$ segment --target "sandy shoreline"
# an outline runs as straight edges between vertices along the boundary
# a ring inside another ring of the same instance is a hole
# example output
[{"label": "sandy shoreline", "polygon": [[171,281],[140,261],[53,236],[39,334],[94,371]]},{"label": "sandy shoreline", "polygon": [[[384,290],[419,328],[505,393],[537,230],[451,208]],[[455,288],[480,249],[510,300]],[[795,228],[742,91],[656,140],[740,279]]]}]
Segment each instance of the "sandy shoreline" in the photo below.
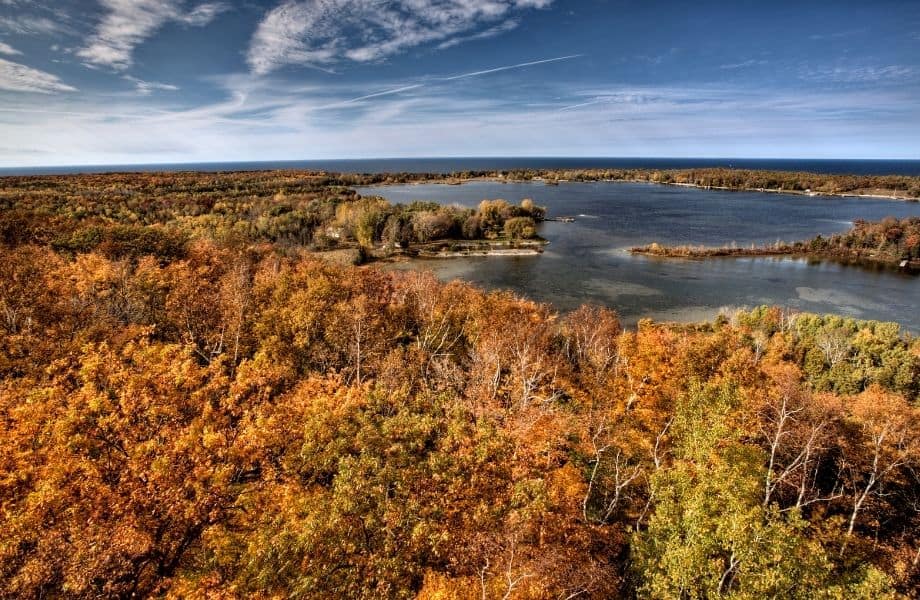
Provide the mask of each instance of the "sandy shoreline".
[{"label": "sandy shoreline", "polygon": [[471,257],[502,256],[536,256],[543,253],[542,248],[533,248],[496,249],[480,250],[472,250],[429,252],[422,251],[418,253],[417,258],[448,258]]}]

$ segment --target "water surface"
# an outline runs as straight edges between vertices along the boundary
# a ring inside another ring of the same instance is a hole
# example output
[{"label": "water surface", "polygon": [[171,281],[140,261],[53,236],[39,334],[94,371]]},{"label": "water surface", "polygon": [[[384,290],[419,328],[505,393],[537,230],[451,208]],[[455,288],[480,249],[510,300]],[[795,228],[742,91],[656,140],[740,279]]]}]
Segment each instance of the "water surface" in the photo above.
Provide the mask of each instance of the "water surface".
[{"label": "water surface", "polygon": [[847,230],[855,219],[877,220],[887,216],[920,216],[920,204],[885,200],[732,192],[647,184],[620,183],[565,183],[555,186],[533,183],[472,182],[459,186],[432,184],[389,186],[358,189],[363,195],[381,195],[396,203],[423,200],[474,207],[483,198],[501,198],[515,203],[527,197],[548,208],[550,215],[575,215],[576,223],[547,222],[541,225],[540,234],[551,242],[544,255],[517,257],[469,257],[412,261],[393,268],[430,269],[442,279],[461,278],[492,289],[509,289],[539,301],[550,302],[562,310],[570,310],[587,301],[615,307],[629,325],[646,316],[663,320],[694,321],[713,318],[721,308],[774,304],[811,312],[842,314],[862,318],[896,321],[912,332],[920,332],[920,317],[917,313],[920,278],[884,269],[875,270],[829,262],[813,262],[785,257],[731,258],[704,260],[664,259],[629,255],[627,248],[648,243],[721,245],[731,243],[745,244],[808,239],[819,233],[827,235]]}]

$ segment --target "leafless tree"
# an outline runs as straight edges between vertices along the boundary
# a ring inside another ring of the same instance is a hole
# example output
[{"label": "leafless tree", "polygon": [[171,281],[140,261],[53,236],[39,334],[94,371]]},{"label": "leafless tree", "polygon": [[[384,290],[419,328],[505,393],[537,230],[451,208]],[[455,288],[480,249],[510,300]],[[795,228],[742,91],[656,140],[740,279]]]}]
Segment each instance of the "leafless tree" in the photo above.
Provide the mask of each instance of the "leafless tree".
[{"label": "leafless tree", "polygon": [[[624,494],[624,490],[642,473],[641,465],[637,463],[631,463],[620,448],[616,448],[613,444],[608,441],[610,432],[605,417],[596,428],[591,440],[592,448],[594,454],[592,470],[585,495],[582,502],[583,519],[588,523],[592,520],[589,516],[589,505],[599,488],[602,495],[600,511],[600,517],[593,520],[602,524],[608,521],[617,507]],[[612,459],[607,457],[610,453],[614,453]],[[604,475],[608,475],[610,479],[609,483]],[[602,438],[606,443],[601,442]]]},{"label": "leafless tree", "polygon": [[835,328],[821,333],[815,338],[815,342],[818,347],[823,353],[828,363],[832,367],[836,365],[848,356],[850,349],[850,336],[844,328]]}]

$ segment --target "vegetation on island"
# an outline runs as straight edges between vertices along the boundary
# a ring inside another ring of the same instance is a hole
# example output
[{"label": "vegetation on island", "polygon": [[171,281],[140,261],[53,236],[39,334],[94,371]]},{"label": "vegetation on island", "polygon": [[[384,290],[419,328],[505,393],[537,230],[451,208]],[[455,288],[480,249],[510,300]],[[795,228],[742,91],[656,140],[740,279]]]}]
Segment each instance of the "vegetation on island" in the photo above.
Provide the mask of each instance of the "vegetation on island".
[{"label": "vegetation on island", "polygon": [[886,266],[920,268],[920,217],[910,217],[902,219],[890,218],[877,222],[857,220],[849,231],[827,237],[819,235],[811,240],[791,243],[780,242],[759,246],[753,245],[749,248],[734,246],[714,247],[698,246],[667,246],[654,243],[646,246],[631,248],[632,253],[664,257],[695,258],[745,256],[797,255],[855,263],[881,264]]},{"label": "vegetation on island", "polygon": [[[431,275],[332,265],[308,250],[332,221],[376,242],[376,232],[349,207],[380,207],[378,199],[359,199],[336,179],[267,173],[46,178],[2,182],[0,261],[0,598],[618,598],[914,598],[920,584],[920,343],[893,324],[793,313],[767,307],[726,315],[710,324],[679,326],[642,321],[635,330],[623,330],[614,311],[588,305],[568,314],[501,292],[486,293],[460,282],[438,283]],[[500,231],[489,219],[479,228],[497,237],[517,215],[507,214]],[[489,203],[479,216],[504,213],[504,205]],[[395,206],[389,217],[419,214]]]}]

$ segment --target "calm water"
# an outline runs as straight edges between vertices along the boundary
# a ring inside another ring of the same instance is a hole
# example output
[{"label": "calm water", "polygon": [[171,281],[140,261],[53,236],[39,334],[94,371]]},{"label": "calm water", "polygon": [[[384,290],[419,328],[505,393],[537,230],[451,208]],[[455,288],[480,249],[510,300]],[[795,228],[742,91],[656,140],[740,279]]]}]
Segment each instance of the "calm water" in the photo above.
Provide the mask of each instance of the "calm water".
[{"label": "calm water", "polygon": [[614,183],[570,183],[552,187],[538,183],[510,183],[476,182],[457,186],[431,184],[367,188],[359,190],[363,195],[381,195],[394,202],[427,200],[473,207],[483,198],[503,198],[514,203],[527,196],[548,207],[550,215],[576,215],[576,223],[547,222],[541,225],[541,235],[551,241],[544,255],[521,257],[472,257],[406,262],[393,267],[429,269],[443,279],[461,278],[489,288],[508,289],[567,311],[587,301],[615,307],[628,324],[646,316],[662,320],[694,321],[714,318],[720,308],[772,304],[813,312],[843,314],[863,318],[896,321],[912,332],[920,332],[920,277],[884,270],[875,271],[828,262],[813,263],[790,258],[753,258],[698,260],[659,259],[631,256],[625,249],[649,243],[722,245],[733,241],[742,244],[800,240],[847,230],[855,218],[875,220],[888,216],[920,215],[920,204],[881,200],[811,197],[756,193],[713,191],[648,184]]},{"label": "calm water", "polygon": [[601,157],[566,158],[552,157],[463,157],[457,158],[389,158],[377,159],[235,162],[130,165],[106,165],[0,168],[0,175],[20,175],[168,171],[204,171],[208,172],[282,169],[300,169],[358,173],[407,172],[447,173],[472,170],[503,170],[525,168],[564,169],[587,168],[638,168],[671,169],[714,167],[798,171],[845,174],[877,174],[920,175],[920,160],[836,160],[790,159]]}]

